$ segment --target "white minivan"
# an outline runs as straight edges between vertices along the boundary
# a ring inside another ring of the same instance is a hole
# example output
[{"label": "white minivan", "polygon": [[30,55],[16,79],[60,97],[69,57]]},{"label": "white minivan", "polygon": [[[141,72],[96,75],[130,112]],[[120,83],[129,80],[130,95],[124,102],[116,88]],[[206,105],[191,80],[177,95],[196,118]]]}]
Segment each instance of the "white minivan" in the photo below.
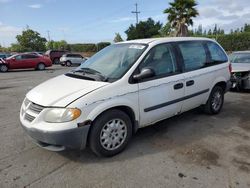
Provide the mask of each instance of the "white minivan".
[{"label": "white minivan", "polygon": [[22,126],[31,138],[42,147],[54,151],[59,151],[67,148],[84,149],[87,145],[96,154],[100,156],[112,156],[122,151],[138,128],[144,127],[202,105],[206,113],[213,114],[219,113],[223,105],[225,92],[230,88],[230,72],[231,68],[226,53],[218,43],[213,40],[204,38],[180,38],[170,38],[148,39],[130,41],[114,44],[102,50],[76,69],[67,73],[44,82],[28,92],[23,102],[20,113],[20,119]]}]

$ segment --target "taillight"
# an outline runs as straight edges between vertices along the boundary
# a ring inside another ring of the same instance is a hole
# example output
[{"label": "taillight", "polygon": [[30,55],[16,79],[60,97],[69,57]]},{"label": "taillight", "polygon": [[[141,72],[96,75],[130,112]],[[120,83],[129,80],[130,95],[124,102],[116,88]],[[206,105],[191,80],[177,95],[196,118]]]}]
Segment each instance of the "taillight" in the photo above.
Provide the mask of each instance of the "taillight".
[{"label": "taillight", "polygon": [[232,73],[232,66],[230,62],[229,67],[229,72]]}]

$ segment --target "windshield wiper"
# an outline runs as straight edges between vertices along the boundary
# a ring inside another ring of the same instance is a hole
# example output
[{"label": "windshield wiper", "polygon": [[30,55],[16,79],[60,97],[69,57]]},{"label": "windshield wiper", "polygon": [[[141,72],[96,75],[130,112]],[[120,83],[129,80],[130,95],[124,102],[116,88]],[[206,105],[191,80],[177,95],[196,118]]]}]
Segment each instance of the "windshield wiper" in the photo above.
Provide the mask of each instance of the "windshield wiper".
[{"label": "windshield wiper", "polygon": [[[92,79],[92,80],[101,81],[107,82],[108,81],[108,77],[105,76],[100,73],[100,72],[90,68],[80,68],[82,69],[74,70],[69,74],[74,74],[79,75],[84,78],[87,78],[85,77]],[[82,74],[79,74],[80,73]]]}]

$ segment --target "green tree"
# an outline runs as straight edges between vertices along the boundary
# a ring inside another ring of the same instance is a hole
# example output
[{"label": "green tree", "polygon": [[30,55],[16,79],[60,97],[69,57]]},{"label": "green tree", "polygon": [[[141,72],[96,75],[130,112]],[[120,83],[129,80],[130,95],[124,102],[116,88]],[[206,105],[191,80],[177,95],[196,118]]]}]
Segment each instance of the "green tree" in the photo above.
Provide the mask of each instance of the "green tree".
[{"label": "green tree", "polygon": [[119,33],[115,33],[115,37],[113,41],[116,43],[118,42],[122,42],[123,40],[120,34]]},{"label": "green tree", "polygon": [[250,32],[250,24],[245,24],[244,27],[244,32]]},{"label": "green tree", "polygon": [[208,35],[212,35],[212,30],[210,28],[208,31]]},{"label": "green tree", "polygon": [[12,43],[10,49],[11,52],[23,52],[27,50],[24,48],[24,47],[17,43]]},{"label": "green tree", "polygon": [[164,10],[164,14],[168,14],[168,20],[171,24],[172,27],[175,28],[176,31],[175,36],[187,36],[188,34],[188,26],[193,25],[193,20],[191,19],[199,15],[198,11],[194,7],[198,5],[197,4],[195,0],[174,0],[174,2],[170,2],[170,7]]},{"label": "green tree", "polygon": [[171,29],[171,25],[168,21],[160,30],[160,35],[164,37],[165,36],[170,36],[172,31]]},{"label": "green tree", "polygon": [[198,35],[202,35],[203,33],[203,29],[201,23],[198,27],[196,35],[197,34]]},{"label": "green tree", "polygon": [[139,39],[146,38],[151,38],[158,35],[159,37],[160,33],[160,29],[162,28],[162,24],[159,22],[155,22],[152,18],[148,18],[148,20],[146,21],[142,21],[135,25],[135,26],[131,24],[130,26],[125,32],[127,35],[127,40]]},{"label": "green tree", "polygon": [[52,40],[46,43],[48,44],[46,46],[48,50],[52,50],[50,49],[57,50],[69,50],[70,52],[70,45],[64,40],[59,41],[55,41]]},{"label": "green tree", "polygon": [[215,26],[213,30],[213,35],[217,35],[218,33],[217,24],[215,24]]},{"label": "green tree", "polygon": [[46,38],[40,36],[40,33],[39,33],[28,28],[28,29],[23,31],[21,35],[17,35],[16,38],[18,42],[18,43],[24,51],[45,51],[46,49]]}]

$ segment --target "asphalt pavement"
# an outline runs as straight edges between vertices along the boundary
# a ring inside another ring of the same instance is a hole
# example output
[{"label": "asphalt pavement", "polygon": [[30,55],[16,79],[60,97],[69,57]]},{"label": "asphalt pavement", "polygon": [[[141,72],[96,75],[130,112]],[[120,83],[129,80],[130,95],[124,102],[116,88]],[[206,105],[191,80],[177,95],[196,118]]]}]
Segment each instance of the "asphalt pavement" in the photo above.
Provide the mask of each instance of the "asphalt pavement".
[{"label": "asphalt pavement", "polygon": [[37,147],[25,133],[19,123],[19,110],[26,93],[35,86],[48,79],[66,72],[73,68],[54,66],[44,71],[25,70],[0,73],[0,187],[47,187],[135,187],[167,187],[171,188],[182,187],[198,188],[202,187],[221,188],[232,188],[236,187],[245,188],[250,187],[250,92],[230,92],[226,94],[224,107],[221,113],[215,116],[210,116],[202,113],[198,110],[194,110],[145,128],[139,130],[134,136],[126,150],[117,156],[110,158],[98,158],[88,149],[81,151],[68,150],[61,152],[53,152]]}]

